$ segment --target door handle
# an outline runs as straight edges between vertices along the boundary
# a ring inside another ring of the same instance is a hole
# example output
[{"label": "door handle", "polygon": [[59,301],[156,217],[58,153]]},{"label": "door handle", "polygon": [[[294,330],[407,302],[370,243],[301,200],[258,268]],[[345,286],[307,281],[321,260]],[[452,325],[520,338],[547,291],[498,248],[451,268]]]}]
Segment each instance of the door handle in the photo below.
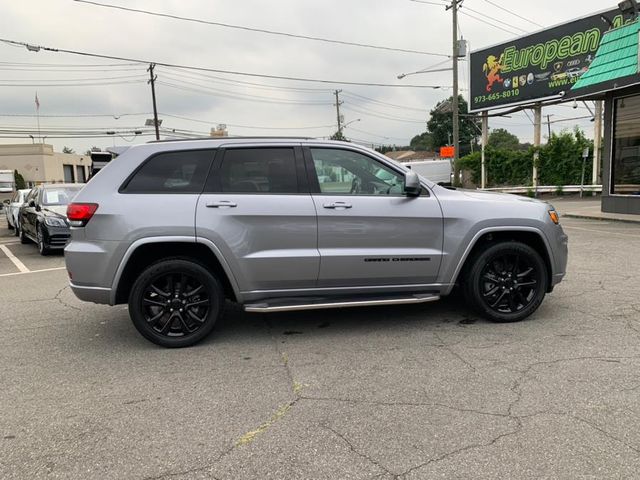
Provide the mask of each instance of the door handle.
[{"label": "door handle", "polygon": [[347,209],[352,208],[352,205],[348,203],[337,201],[339,202],[327,203],[329,204],[324,204],[323,207],[329,209]]},{"label": "door handle", "polygon": [[230,208],[237,207],[237,203],[225,200],[220,200],[222,201],[218,201],[210,202],[206,203],[206,207],[209,208]]}]

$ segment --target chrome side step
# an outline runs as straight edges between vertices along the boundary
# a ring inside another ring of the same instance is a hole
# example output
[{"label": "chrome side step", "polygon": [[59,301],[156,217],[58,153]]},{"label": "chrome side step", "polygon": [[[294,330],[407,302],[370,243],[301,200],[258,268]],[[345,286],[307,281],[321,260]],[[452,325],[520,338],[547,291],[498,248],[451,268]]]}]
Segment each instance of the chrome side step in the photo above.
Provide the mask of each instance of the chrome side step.
[{"label": "chrome side step", "polygon": [[287,299],[293,303],[286,303],[280,299],[277,304],[259,303],[245,305],[244,310],[248,312],[259,312],[263,313],[323,309],[374,306],[426,303],[439,300],[440,296],[436,294],[416,294],[409,297],[375,298],[368,299],[364,298],[356,299],[342,299],[338,301],[328,301],[328,299],[324,298],[315,302],[303,301],[296,304],[295,299]]}]

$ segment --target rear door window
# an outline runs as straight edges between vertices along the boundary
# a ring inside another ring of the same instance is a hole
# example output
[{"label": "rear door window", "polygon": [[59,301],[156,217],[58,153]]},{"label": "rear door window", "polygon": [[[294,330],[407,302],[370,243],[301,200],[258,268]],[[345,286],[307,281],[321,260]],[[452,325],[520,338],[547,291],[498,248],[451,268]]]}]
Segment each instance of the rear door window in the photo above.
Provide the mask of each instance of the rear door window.
[{"label": "rear door window", "polygon": [[286,194],[299,193],[294,148],[238,148],[226,150],[219,173],[220,181],[220,191],[230,193],[257,193]]},{"label": "rear door window", "polygon": [[195,150],[191,151],[166,152],[154,155],[141,166],[128,181],[121,191],[125,193],[201,193],[204,185],[209,168],[215,152],[211,150]]}]

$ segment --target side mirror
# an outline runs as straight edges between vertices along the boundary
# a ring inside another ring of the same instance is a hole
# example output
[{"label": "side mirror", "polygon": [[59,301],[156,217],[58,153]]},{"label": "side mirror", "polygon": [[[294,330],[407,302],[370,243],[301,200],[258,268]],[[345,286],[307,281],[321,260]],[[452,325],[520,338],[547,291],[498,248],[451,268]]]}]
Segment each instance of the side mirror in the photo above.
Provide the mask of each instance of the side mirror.
[{"label": "side mirror", "polygon": [[10,203],[10,200],[9,199],[5,199],[4,201],[3,199],[3,203],[7,205],[11,204]]},{"label": "side mirror", "polygon": [[33,199],[29,201],[28,204],[29,207],[35,207],[35,199],[34,201]]},{"label": "side mirror", "polygon": [[405,180],[404,193],[408,196],[419,196],[421,192],[422,188],[418,175],[412,171],[405,174]]}]

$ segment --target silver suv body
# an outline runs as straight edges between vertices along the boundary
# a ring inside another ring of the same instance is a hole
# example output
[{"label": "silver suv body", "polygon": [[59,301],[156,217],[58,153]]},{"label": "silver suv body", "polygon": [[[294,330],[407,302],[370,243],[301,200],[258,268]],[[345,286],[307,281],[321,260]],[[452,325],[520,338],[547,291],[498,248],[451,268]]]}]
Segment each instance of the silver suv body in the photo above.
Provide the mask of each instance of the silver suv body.
[{"label": "silver suv body", "polygon": [[135,325],[145,337],[164,346],[187,346],[203,338],[212,328],[226,298],[243,305],[247,311],[268,311],[432,301],[450,293],[456,284],[462,285],[470,304],[491,320],[514,321],[529,316],[565,274],[568,241],[550,204],[514,196],[443,188],[370,149],[347,143],[291,138],[225,138],[151,143],[132,147],[107,165],[77,196],[68,211],[72,237],[64,252],[72,290],[82,300],[113,305],[127,302]]}]

